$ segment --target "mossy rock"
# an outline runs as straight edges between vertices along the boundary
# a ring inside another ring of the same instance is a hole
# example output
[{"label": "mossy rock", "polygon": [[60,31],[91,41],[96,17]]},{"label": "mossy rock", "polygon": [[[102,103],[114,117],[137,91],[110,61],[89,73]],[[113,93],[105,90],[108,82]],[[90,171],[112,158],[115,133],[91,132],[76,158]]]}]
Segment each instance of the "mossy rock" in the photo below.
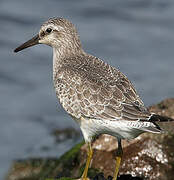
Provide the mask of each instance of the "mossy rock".
[{"label": "mossy rock", "polygon": [[[65,178],[66,177],[73,177],[75,176],[80,177],[81,173],[81,168],[75,168],[80,165],[80,160],[78,154],[80,153],[80,149],[84,142],[81,142],[73,147],[70,151],[67,152],[58,159],[53,158],[45,159],[38,159],[40,158],[21,160],[15,161],[12,166],[6,179],[7,180],[44,180],[49,179],[47,180],[59,179],[63,180],[64,179],[68,180],[72,178]],[[64,178],[60,178],[62,177],[64,177]]]}]

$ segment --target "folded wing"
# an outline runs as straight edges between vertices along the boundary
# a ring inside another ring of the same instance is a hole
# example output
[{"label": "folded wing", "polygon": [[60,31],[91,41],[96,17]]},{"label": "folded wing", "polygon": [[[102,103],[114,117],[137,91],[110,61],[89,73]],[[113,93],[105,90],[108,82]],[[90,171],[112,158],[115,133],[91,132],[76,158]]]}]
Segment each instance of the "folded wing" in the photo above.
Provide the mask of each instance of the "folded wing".
[{"label": "folded wing", "polygon": [[100,60],[92,56],[87,57],[83,57],[83,61],[79,61],[80,58],[71,59],[71,63],[64,64],[64,67],[62,67],[62,71],[58,72],[56,80],[60,82],[54,85],[57,86],[57,84],[63,87],[61,91],[57,88],[58,95],[63,106],[71,115],[77,118],[81,117],[81,116],[90,118],[101,119],[116,120],[120,120],[120,119],[133,121],[142,120],[148,120],[151,115],[145,107],[143,103],[138,95],[131,82],[120,72],[116,69]]}]

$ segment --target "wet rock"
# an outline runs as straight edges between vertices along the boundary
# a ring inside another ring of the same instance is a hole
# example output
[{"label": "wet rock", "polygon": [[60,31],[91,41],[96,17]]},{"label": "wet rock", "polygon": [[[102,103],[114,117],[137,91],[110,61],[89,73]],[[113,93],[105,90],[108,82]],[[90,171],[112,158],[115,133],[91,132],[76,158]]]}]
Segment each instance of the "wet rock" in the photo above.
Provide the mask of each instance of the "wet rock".
[{"label": "wet rock", "polygon": [[[124,153],[120,168],[118,180],[173,180],[174,170],[174,121],[169,123],[164,123],[160,124],[166,131],[162,134],[158,134],[146,133],[131,141],[123,141],[123,149]],[[40,180],[48,178],[73,177],[74,178],[80,177],[83,171],[85,165],[86,157],[87,146],[85,144],[81,143],[68,152],[63,155],[59,160],[53,159],[38,159],[18,161],[14,163],[8,175],[7,180],[37,179]],[[92,144],[94,152],[92,163],[88,176],[92,179],[96,180],[99,179],[111,179],[114,171],[115,165],[115,154],[117,147],[117,143],[114,137],[107,135],[101,135]],[[168,116],[174,118],[174,98],[165,100],[158,104],[150,107],[150,111],[163,115]]]}]

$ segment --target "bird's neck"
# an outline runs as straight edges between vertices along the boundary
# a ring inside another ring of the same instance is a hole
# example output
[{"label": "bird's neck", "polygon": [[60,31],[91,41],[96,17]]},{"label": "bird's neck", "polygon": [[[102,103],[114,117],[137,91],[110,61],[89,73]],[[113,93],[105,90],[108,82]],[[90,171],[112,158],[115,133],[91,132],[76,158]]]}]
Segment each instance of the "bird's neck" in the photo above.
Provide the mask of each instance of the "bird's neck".
[{"label": "bird's neck", "polygon": [[53,78],[55,77],[57,72],[61,67],[64,63],[64,60],[66,60],[72,57],[78,56],[84,54],[85,54],[85,53],[81,47],[76,49],[72,49],[74,50],[72,52],[71,49],[66,48],[62,48],[62,50],[59,46],[59,48],[53,48]]}]

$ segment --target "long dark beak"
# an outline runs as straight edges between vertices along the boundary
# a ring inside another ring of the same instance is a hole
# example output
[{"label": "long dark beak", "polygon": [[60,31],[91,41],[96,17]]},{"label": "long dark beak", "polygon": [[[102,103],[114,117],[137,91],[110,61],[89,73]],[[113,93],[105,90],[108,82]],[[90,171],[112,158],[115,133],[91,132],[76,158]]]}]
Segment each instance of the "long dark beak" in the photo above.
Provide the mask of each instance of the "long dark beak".
[{"label": "long dark beak", "polygon": [[34,36],[34,37],[23,44],[15,49],[14,52],[18,52],[26,48],[33,46],[37,44],[39,44],[39,35],[38,35]]}]

